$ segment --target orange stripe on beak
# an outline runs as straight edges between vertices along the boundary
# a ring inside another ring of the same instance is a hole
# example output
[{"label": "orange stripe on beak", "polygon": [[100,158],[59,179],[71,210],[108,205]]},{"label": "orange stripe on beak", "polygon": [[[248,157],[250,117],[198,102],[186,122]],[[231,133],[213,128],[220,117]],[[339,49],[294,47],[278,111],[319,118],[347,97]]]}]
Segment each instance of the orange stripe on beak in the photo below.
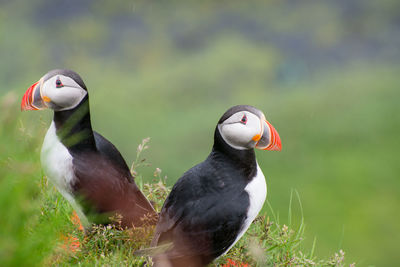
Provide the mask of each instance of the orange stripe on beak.
[{"label": "orange stripe on beak", "polygon": [[38,81],[28,88],[28,89],[23,96],[21,103],[21,110],[38,110],[38,108],[37,108],[32,105],[33,99],[33,92],[35,88],[39,82],[40,81]]},{"label": "orange stripe on beak", "polygon": [[271,138],[270,144],[263,150],[276,151],[281,151],[282,148],[280,136],[279,135],[275,128],[267,121],[265,122],[268,124],[270,131],[270,140]]}]

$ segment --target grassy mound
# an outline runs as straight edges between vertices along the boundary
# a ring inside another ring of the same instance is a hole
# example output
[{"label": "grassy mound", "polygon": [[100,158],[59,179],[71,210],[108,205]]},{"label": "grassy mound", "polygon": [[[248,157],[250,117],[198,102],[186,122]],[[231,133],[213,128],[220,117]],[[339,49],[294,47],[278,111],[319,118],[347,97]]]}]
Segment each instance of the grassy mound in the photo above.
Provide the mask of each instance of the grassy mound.
[{"label": "grassy mound", "polygon": [[[146,249],[151,241],[153,228],[122,229],[117,226],[95,226],[85,234],[79,228],[74,220],[72,208],[46,179],[41,171],[39,157],[41,135],[31,133],[39,130],[39,126],[29,121],[22,123],[14,113],[8,111],[16,109],[16,97],[12,93],[4,97],[1,104],[1,122],[5,127],[0,128],[1,155],[7,155],[2,157],[0,162],[2,171],[0,181],[0,209],[2,213],[0,220],[0,266],[7,266],[115,266],[151,266],[151,257],[134,255],[134,251]],[[258,217],[244,237],[226,254],[212,264],[214,266],[281,266],[285,265],[344,266],[344,252],[340,251],[328,259],[317,259],[313,254],[315,245],[307,252],[302,245],[304,237],[304,224],[303,219],[297,228],[289,224],[281,224],[268,202],[270,211]],[[138,147],[136,159],[132,165],[132,170],[138,184],[159,211],[170,189],[166,185],[166,178],[158,167],[154,173],[153,183],[146,183],[140,173],[140,168],[147,166],[146,160],[141,158],[141,153],[148,148],[149,139],[145,139]]]}]

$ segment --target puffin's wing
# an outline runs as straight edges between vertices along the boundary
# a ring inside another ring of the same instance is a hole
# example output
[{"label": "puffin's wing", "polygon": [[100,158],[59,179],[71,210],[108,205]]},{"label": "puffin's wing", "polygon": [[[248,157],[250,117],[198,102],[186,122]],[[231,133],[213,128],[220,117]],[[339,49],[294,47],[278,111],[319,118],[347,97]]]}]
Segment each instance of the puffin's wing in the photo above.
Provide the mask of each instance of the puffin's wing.
[{"label": "puffin's wing", "polygon": [[[248,199],[248,197],[239,195],[245,193],[231,194],[232,199],[221,199],[221,195],[216,192],[212,192],[205,189],[202,177],[199,177],[199,172],[189,170],[175,185],[167,199],[161,212],[159,221],[155,231],[155,236],[152,242],[153,246],[173,242],[174,246],[167,254],[170,258],[198,255],[204,255],[212,257],[216,257],[226,251],[235,240],[238,232],[245,219],[248,203],[239,200]],[[207,180],[212,183],[215,177],[207,176]],[[203,172],[201,175],[208,174]],[[198,192],[194,189],[200,189]],[[216,189],[212,185],[210,187]]]},{"label": "puffin's wing", "polygon": [[116,147],[109,141],[101,135],[98,133],[94,131],[94,136],[97,150],[104,156],[109,160],[113,162],[121,173],[131,182],[133,181],[133,178],[130,173],[130,170],[126,162]]},{"label": "puffin's wing", "polygon": [[[81,153],[73,159],[74,174],[76,179],[73,185],[73,191],[81,198],[80,202],[86,213],[94,217],[90,220],[97,223],[103,223],[107,221],[109,216],[116,211],[123,216],[123,225],[130,226],[132,221],[137,226],[144,214],[153,214],[154,211],[151,205],[134,183],[130,183],[115,164],[100,154],[98,153],[89,152],[87,153]],[[95,218],[100,215],[104,218]]]}]

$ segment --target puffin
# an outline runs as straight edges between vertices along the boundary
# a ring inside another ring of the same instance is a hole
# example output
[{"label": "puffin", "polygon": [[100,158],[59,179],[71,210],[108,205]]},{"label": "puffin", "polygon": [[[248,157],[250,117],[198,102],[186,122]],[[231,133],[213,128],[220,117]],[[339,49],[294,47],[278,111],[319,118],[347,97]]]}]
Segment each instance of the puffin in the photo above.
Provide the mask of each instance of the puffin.
[{"label": "puffin", "polygon": [[229,251],[247,230],[262,208],[267,194],[267,188],[264,175],[257,162],[254,149],[281,151],[281,139],[274,127],[267,121],[263,112],[253,106],[245,105],[238,105],[228,109],[219,120],[214,133],[214,143],[211,152],[205,160],[184,173],[174,185],[162,208],[151,245],[159,252],[153,254],[154,266],[159,267],[169,266],[178,267],[195,267],[206,266],[215,259]]},{"label": "puffin", "polygon": [[53,119],[44,139],[41,152],[41,164],[45,174],[63,196],[73,207],[81,220],[84,227],[89,228],[91,224],[108,224],[113,223],[123,227],[136,227],[156,224],[158,216],[153,207],[137,186],[123,157],[114,145],[101,135],[92,129],[89,107],[89,95],[85,84],[80,76],[76,72],[66,69],[56,69],[48,72],[37,82],[30,86],[23,96],[21,104],[21,110],[35,110],[52,109],[54,113]]}]

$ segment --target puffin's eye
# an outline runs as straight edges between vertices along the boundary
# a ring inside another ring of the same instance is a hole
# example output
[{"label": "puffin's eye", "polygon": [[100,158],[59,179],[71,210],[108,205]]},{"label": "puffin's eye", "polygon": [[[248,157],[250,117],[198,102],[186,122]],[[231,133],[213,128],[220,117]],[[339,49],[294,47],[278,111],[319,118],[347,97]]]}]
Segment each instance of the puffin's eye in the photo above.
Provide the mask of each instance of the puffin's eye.
[{"label": "puffin's eye", "polygon": [[64,86],[59,78],[56,80],[56,88],[60,88]]},{"label": "puffin's eye", "polygon": [[240,122],[244,124],[248,123],[247,122],[247,116],[245,115],[244,114]]}]

